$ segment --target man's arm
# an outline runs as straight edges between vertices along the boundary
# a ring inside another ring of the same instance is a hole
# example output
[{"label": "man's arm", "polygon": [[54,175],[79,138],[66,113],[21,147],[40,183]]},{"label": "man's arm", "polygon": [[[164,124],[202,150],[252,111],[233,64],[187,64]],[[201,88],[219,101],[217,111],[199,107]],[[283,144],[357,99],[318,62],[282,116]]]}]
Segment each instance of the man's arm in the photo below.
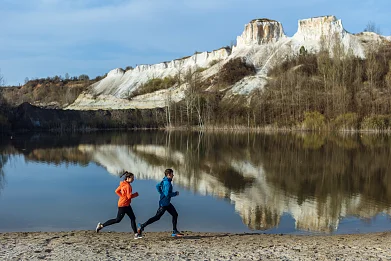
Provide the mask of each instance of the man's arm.
[{"label": "man's arm", "polygon": [[177,196],[177,192],[173,192],[169,193],[170,189],[173,186],[168,182],[164,182],[163,185],[163,192],[164,196],[169,197],[173,197]]}]

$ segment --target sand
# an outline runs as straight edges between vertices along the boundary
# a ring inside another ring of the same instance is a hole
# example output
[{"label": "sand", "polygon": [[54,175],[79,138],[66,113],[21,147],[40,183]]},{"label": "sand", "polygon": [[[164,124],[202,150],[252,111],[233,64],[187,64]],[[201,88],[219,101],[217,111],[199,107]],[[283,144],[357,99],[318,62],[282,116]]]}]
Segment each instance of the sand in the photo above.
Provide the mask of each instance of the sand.
[{"label": "sand", "polygon": [[0,233],[0,260],[391,260],[391,232],[364,234],[320,236],[249,234],[201,233],[185,232],[185,238],[172,238],[169,232],[157,232],[145,233],[142,239],[133,240],[133,233],[115,232],[73,231],[71,232],[34,232]]}]

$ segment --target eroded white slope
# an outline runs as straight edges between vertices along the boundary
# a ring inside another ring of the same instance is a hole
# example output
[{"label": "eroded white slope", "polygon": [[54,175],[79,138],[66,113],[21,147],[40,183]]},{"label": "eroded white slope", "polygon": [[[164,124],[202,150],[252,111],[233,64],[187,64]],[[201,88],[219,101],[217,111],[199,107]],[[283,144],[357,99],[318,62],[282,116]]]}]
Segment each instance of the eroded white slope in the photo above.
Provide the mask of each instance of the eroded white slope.
[{"label": "eroded white slope", "polygon": [[119,69],[115,69],[109,72],[105,78],[91,86],[87,93],[83,93],[78,97],[74,103],[67,107],[67,109],[83,110],[84,109],[116,109],[139,108],[149,108],[164,107],[168,96],[174,101],[178,101],[183,99],[183,91],[186,85],[178,86],[173,86],[168,90],[162,90],[149,94],[137,96],[131,99],[132,93],[142,84],[154,78],[162,78],[179,74],[183,75],[189,70],[194,71],[200,68],[210,67],[211,62],[223,60],[229,56],[230,52],[229,48],[223,48],[210,52],[204,52],[195,54],[189,57],[184,58],[152,65],[140,65],[133,69],[126,71]]}]

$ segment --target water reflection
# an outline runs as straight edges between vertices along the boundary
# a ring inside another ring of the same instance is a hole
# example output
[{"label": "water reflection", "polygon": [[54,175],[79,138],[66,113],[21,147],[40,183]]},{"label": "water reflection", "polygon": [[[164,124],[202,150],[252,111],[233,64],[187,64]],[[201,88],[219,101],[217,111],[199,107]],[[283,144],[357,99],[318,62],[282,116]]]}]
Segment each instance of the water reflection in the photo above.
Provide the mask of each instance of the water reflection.
[{"label": "water reflection", "polygon": [[8,159],[8,156],[6,155],[0,155],[0,194],[3,188],[4,188],[5,178],[5,174],[3,168],[3,166],[7,163]]},{"label": "water reflection", "polygon": [[8,146],[2,144],[4,144],[4,143],[0,136],[0,194],[1,196],[1,192],[4,188],[6,182],[5,179],[5,173],[3,167],[5,166],[9,159],[9,155]]},{"label": "water reflection", "polygon": [[[23,154],[27,160],[58,164],[63,163],[85,165],[92,161],[106,168],[109,173],[117,175],[125,169],[135,172],[138,179],[147,179],[160,180],[165,168],[170,167],[176,171],[175,183],[183,187],[203,195],[211,195],[230,200],[246,225],[251,229],[262,230],[276,227],[285,213],[290,213],[295,221],[296,229],[323,232],[331,232],[337,229],[341,218],[351,216],[369,219],[381,213],[390,215],[391,195],[391,165],[391,140],[389,136],[361,135],[349,135],[345,136],[308,134],[282,134],[278,135],[241,133],[237,134],[224,134],[173,132],[128,132],[64,136],[36,135],[17,138],[7,142],[2,148],[4,156],[0,158],[0,168],[4,165],[9,154]],[[0,172],[0,191],[4,180],[4,173]]]}]

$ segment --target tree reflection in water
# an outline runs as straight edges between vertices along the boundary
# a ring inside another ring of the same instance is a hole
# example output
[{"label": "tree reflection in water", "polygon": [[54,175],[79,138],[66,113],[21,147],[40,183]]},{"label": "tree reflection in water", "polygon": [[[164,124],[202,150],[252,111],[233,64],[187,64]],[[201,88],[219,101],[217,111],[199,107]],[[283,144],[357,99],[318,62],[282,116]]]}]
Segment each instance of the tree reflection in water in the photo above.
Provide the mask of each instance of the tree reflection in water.
[{"label": "tree reflection in water", "polygon": [[[5,174],[3,168],[4,166],[7,162],[9,157],[6,155],[0,154],[0,193],[1,195],[1,191],[4,189],[5,183]],[[1,150],[0,153],[2,153]]]}]

